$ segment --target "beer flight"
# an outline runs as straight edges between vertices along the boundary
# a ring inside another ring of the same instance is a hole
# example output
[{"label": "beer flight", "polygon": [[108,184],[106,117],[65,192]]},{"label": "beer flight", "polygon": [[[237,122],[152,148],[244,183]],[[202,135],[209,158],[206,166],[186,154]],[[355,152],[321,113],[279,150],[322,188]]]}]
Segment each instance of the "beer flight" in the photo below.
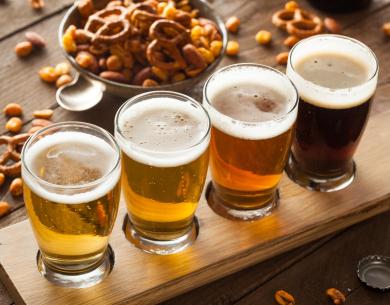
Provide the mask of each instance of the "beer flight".
[{"label": "beer flight", "polygon": [[353,156],[366,124],[377,83],[378,63],[374,53],[361,42],[347,37],[335,35],[318,35],[303,40],[294,46],[290,52],[286,74],[266,66],[248,63],[237,64],[225,67],[211,75],[204,86],[203,105],[183,94],[169,91],[156,91],[140,94],[128,100],[116,113],[114,136],[98,126],[79,122],[64,122],[51,125],[36,132],[25,144],[22,154],[22,175],[24,183],[24,195],[29,219],[39,246],[38,269],[48,280],[60,286],[77,288],[90,287],[102,281],[113,268],[113,251],[107,243],[117,215],[121,189],[124,195],[128,213],[125,228],[126,237],[136,246],[146,252],[163,255],[179,252],[194,242],[197,235],[197,226],[194,215],[204,187],[209,164],[212,180],[206,199],[213,211],[228,219],[254,221],[271,213],[278,203],[278,186],[284,169],[292,181],[310,190],[325,192],[340,190],[352,183],[356,169]]}]

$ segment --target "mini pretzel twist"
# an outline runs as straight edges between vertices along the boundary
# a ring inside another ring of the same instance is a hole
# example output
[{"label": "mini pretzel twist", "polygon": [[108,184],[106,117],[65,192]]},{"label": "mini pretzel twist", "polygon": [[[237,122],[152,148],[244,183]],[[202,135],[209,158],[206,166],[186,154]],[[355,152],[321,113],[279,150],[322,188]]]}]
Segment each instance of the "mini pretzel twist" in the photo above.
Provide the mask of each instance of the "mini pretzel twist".
[{"label": "mini pretzel twist", "polygon": [[304,38],[312,36],[321,33],[323,30],[323,23],[320,17],[314,14],[308,12],[301,9],[289,10],[283,9],[278,11],[272,16],[272,20],[273,24],[279,28],[287,31],[291,35],[296,36],[300,38]]},{"label": "mini pretzel twist", "polygon": [[152,23],[157,20],[162,19],[162,17],[158,15],[155,7],[151,4],[146,2],[142,2],[134,5],[130,8],[129,15],[129,19],[132,24],[135,25],[136,29],[137,30],[141,33],[146,35],[149,31],[149,29]]},{"label": "mini pretzel twist", "polygon": [[189,32],[186,28],[179,23],[171,20],[159,20],[154,22],[150,28],[149,34],[152,39],[157,39],[161,43],[168,45],[172,45],[181,46],[185,44],[189,41],[190,37]]},{"label": "mini pretzel twist", "polygon": [[88,20],[84,28],[84,32],[87,36],[91,38],[91,42],[95,44],[107,43],[111,43],[116,42],[125,38],[128,34],[131,28],[130,23],[128,19],[129,10],[124,7],[120,6],[116,6],[107,8],[97,12],[89,16]]},{"label": "mini pretzel twist", "polygon": [[[0,136],[0,145],[7,145],[6,149],[0,156],[0,172],[8,176],[16,176],[20,175],[21,171],[21,157],[18,148],[29,138],[30,134],[24,133],[26,134],[20,134],[12,137],[6,136]],[[9,164],[9,160],[15,161],[13,162],[15,163]]]}]

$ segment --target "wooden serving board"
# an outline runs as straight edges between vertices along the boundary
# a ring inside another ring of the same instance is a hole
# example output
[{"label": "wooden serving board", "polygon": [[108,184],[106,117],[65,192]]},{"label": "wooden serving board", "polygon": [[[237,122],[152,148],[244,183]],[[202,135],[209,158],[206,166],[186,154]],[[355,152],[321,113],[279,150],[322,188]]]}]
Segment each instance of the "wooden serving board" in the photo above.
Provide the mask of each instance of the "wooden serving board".
[{"label": "wooden serving board", "polygon": [[144,253],[130,244],[126,239],[121,229],[125,213],[125,205],[122,201],[117,221],[110,242],[116,256],[114,269],[107,279],[95,287],[84,289],[71,289],[57,287],[48,282],[38,273],[35,260],[37,248],[29,223],[25,221],[0,230],[0,277],[17,304],[42,305],[70,304],[74,305],[111,304],[154,304],[222,277],[335,231],[353,224],[390,209],[390,184],[388,177],[390,170],[390,112],[372,117],[356,157],[357,169],[357,178],[349,188],[335,193],[318,193],[308,191],[294,184],[285,176],[281,184],[281,203],[272,215],[255,222],[247,223],[228,220],[212,213],[203,195],[197,214],[200,225],[200,233],[196,242],[182,253],[166,256],[161,256]]}]

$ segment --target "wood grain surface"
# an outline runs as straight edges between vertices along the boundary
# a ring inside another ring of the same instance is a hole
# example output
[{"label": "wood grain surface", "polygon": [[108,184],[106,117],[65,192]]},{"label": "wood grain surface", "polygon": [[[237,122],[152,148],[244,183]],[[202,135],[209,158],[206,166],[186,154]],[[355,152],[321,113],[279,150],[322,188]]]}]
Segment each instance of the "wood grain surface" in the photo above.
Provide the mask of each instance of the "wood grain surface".
[{"label": "wood grain surface", "polygon": [[[108,99],[89,112],[83,113],[74,113],[62,110],[55,104],[54,93],[55,89],[41,82],[37,76],[38,69],[42,66],[56,63],[63,60],[57,41],[56,30],[60,20],[66,9],[73,1],[62,1],[46,0],[46,8],[38,13],[30,9],[27,0],[0,0],[0,107],[9,102],[17,102],[22,104],[25,110],[24,121],[27,129],[33,110],[49,107],[55,109],[54,121],[79,120],[95,123],[111,131],[113,117],[122,100]],[[301,275],[310,278],[311,274],[310,270],[316,267],[315,258],[320,257],[322,252],[329,253],[328,241],[321,246],[320,241],[312,245],[316,250],[307,252],[305,247],[250,269],[184,295],[165,304],[233,304],[250,296],[248,292],[258,286],[258,291],[250,300],[258,302],[265,299],[268,304],[271,299],[265,297],[268,293],[262,293],[264,283],[269,282],[270,289],[282,286],[283,280],[295,282],[295,278],[289,273],[290,267],[300,262]],[[270,22],[272,13],[283,5],[283,0],[217,0],[212,2],[223,18],[233,15],[241,17],[242,25],[238,35],[232,35],[231,39],[239,40],[242,52],[238,58],[225,58],[221,65],[249,61],[275,66],[274,55],[285,49],[281,44],[285,35],[273,28]],[[348,15],[334,15],[344,25],[344,34],[357,38],[371,47],[378,56],[380,63],[380,80],[371,117],[381,113],[389,112],[390,108],[388,100],[390,95],[390,55],[389,51],[390,40],[385,38],[380,29],[383,23],[390,20],[390,0],[374,0],[371,8]],[[24,39],[25,30],[34,30],[43,35],[49,44],[46,51],[37,53],[25,60],[19,60],[12,51],[16,43]],[[9,201],[13,207],[12,213],[0,220],[0,229],[25,219],[25,210],[22,200],[12,198],[7,191],[7,186],[0,188],[0,199]],[[363,239],[361,249],[371,249],[375,252],[375,242],[378,249],[385,249],[386,237],[380,232],[387,232],[384,219],[388,219],[388,213],[374,220],[377,225],[370,227],[369,232],[372,236],[372,243],[369,238]],[[390,296],[381,296],[382,303],[371,293],[362,287],[351,295],[351,304],[390,304]],[[273,34],[273,45],[269,48],[257,47],[254,36],[259,29],[271,30]],[[312,301],[301,304],[329,304],[321,298],[315,299],[316,293],[311,293],[309,289],[302,289],[301,295]],[[346,257],[351,257],[352,251],[336,238],[330,238]],[[0,284],[0,304],[8,305],[14,302]],[[341,273],[323,270],[325,279],[317,279],[322,284],[334,274],[336,280]],[[359,243],[352,228],[342,233],[345,238]],[[200,86],[194,89],[194,96],[199,97]],[[345,270],[339,262],[336,267],[330,269]],[[317,287],[313,281],[309,281],[306,287]],[[304,0],[298,1],[302,6],[310,7]],[[255,274],[264,272],[269,275],[264,278]],[[0,116],[0,126],[4,125],[5,119]],[[365,222],[361,227],[368,228]],[[0,129],[0,134],[4,133],[4,129]],[[279,265],[279,259],[284,262]]]}]

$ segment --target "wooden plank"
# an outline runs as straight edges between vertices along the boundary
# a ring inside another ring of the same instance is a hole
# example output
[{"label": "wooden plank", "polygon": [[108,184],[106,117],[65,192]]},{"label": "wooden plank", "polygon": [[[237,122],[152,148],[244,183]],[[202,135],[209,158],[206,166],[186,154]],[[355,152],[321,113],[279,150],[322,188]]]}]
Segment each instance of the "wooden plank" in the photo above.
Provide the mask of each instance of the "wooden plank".
[{"label": "wooden plank", "polygon": [[[53,286],[40,276],[36,269],[35,262],[36,245],[27,221],[0,230],[0,259],[3,269],[2,278],[9,277],[19,293],[13,299],[21,298],[28,304],[111,304],[153,304],[192,289],[276,255],[382,212],[390,209],[390,185],[383,179],[387,174],[390,163],[387,153],[390,149],[388,124],[390,113],[384,113],[376,116],[371,120],[356,158],[358,169],[356,181],[347,189],[333,193],[319,193],[307,191],[286,179],[282,180],[280,205],[272,215],[256,222],[248,223],[229,221],[213,213],[208,207],[203,196],[197,214],[202,228],[196,244],[176,255],[162,257],[143,253],[127,242],[121,230],[121,224],[125,208],[122,202],[119,215],[111,242],[116,254],[116,266],[110,276],[100,285],[84,290],[70,290]],[[131,270],[131,276],[123,270]],[[37,285],[34,290],[31,285]]]},{"label": "wooden plank", "polygon": [[325,294],[326,289],[333,287],[340,289],[347,297],[346,304],[371,305],[385,305],[390,304],[390,294],[374,292],[366,288],[358,279],[356,273],[357,262],[363,257],[372,254],[390,254],[390,245],[388,241],[390,234],[390,226],[388,225],[390,213],[388,212],[380,216],[356,226],[340,234],[326,244],[326,247],[321,247],[304,259],[267,282],[258,286],[254,291],[237,302],[229,303],[240,305],[265,304],[274,304],[273,294],[280,289],[284,289],[294,295],[298,304],[307,304],[326,305],[330,303]]},{"label": "wooden plank", "polygon": [[45,7],[41,10],[33,10],[29,4],[29,0],[16,0],[8,1],[4,0],[0,2],[0,41],[28,27],[33,24],[45,19],[62,11],[71,5],[75,1],[71,0],[45,0]]}]

